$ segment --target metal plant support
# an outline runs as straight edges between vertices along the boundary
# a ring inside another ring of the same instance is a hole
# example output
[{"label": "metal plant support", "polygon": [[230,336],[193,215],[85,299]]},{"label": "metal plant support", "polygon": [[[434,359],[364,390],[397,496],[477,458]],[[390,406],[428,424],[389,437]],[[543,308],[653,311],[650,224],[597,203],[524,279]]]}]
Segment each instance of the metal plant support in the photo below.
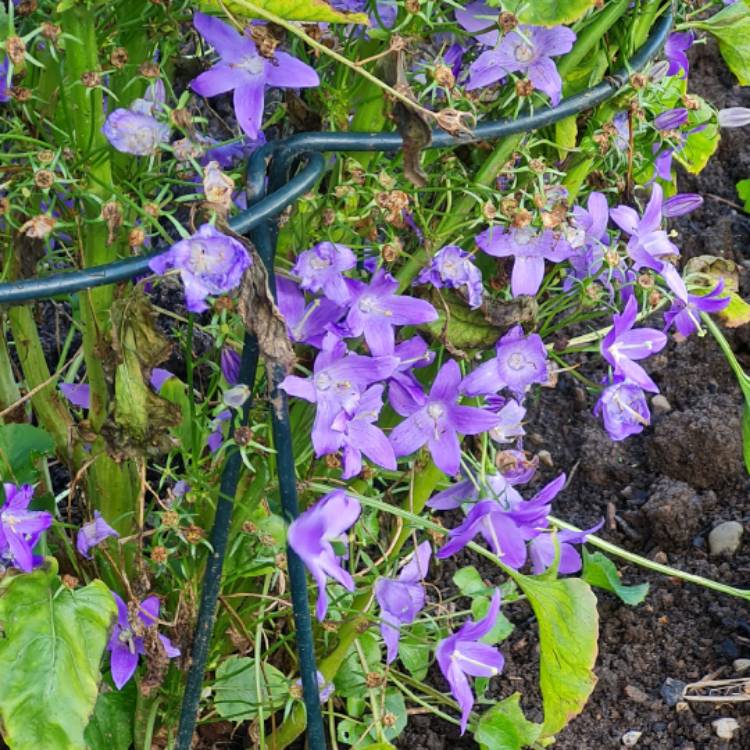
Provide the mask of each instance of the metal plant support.
[{"label": "metal plant support", "polygon": [[[401,136],[395,133],[303,133],[269,143],[255,151],[249,161],[247,173],[248,209],[230,220],[231,229],[252,239],[267,270],[271,289],[275,289],[274,261],[278,229],[274,218],[314,186],[325,171],[324,153],[349,152],[397,152],[402,146]],[[213,629],[232,512],[241,468],[241,457],[237,446],[229,450],[223,469],[215,518],[210,538],[212,549],[204,572],[200,606],[194,637],[175,750],[189,750],[197,718],[202,684]],[[564,100],[557,107],[548,107],[512,120],[500,120],[479,125],[470,135],[455,137],[443,131],[434,131],[430,148],[449,148],[478,141],[495,140],[515,134],[533,131],[590,109],[613,97],[626,85],[632,73],[642,69],[661,50],[672,24],[672,14],[668,11],[658,20],[645,44],[633,55],[628,64],[598,85]],[[153,253],[83,270],[0,284],[0,304],[15,305],[125,281],[149,271],[148,261],[165,250],[161,249]],[[288,564],[297,646],[307,720],[307,739],[310,750],[325,750],[326,743],[320,706],[315,654],[304,564],[292,549],[288,549]],[[281,406],[272,412],[272,427],[277,464],[281,505],[288,522],[299,514],[292,438],[286,394],[278,388],[285,374],[278,366],[269,374],[272,400]],[[239,382],[253,387],[259,356],[258,342],[249,334],[245,336]],[[246,423],[250,406],[247,402],[241,422]]]}]

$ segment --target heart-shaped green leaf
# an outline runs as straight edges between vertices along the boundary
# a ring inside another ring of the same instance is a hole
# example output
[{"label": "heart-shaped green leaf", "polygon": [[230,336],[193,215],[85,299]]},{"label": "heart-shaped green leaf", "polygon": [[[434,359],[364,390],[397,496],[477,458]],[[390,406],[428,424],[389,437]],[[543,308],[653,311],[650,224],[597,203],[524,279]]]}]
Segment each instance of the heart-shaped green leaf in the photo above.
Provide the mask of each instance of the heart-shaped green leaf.
[{"label": "heart-shaped green leaf", "polygon": [[291,21],[341,23],[348,23],[369,25],[368,15],[361,13],[350,13],[337,10],[326,0],[254,0],[250,2],[246,0],[227,0],[221,3],[216,0],[202,0],[201,7],[210,10],[221,10],[225,8],[231,12],[245,18],[264,18],[263,13],[258,13],[258,9],[274,15],[284,20]]},{"label": "heart-shaped green leaf", "polygon": [[699,29],[707,31],[717,38],[721,55],[742,86],[750,85],[750,7],[746,2],[742,1],[726,7],[706,20],[694,22],[692,26]]},{"label": "heart-shaped green leaf", "polygon": [[551,27],[562,24],[570,24],[578,20],[595,4],[595,0],[516,0],[508,5],[508,9],[514,11],[521,23]]},{"label": "heart-shaped green leaf", "polygon": [[496,704],[481,716],[474,737],[483,750],[521,750],[533,744],[539,738],[541,731],[541,726],[527,720],[520,705],[520,693],[516,693]]}]

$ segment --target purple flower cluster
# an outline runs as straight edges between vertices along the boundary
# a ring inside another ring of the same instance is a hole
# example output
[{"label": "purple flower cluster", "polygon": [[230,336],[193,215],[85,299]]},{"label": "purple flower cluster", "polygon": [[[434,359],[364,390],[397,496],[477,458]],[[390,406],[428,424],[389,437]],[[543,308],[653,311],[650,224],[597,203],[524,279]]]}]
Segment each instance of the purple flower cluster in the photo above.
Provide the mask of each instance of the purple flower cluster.
[{"label": "purple flower cluster", "polygon": [[42,563],[42,558],[33,554],[33,550],[44,531],[52,525],[52,515],[45,511],[35,511],[27,509],[35,492],[31,484],[18,486],[8,483],[3,483],[5,501],[0,510],[0,563],[2,567],[12,566],[28,573]]}]

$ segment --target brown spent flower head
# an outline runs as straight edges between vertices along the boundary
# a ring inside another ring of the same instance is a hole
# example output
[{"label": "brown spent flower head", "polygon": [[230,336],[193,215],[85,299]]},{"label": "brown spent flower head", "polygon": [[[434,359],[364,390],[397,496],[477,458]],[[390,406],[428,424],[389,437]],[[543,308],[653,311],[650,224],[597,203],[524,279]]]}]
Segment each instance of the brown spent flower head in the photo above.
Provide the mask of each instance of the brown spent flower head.
[{"label": "brown spent flower head", "polygon": [[274,560],[276,567],[280,570],[286,570],[287,566],[287,558],[286,553],[280,552],[275,555]]},{"label": "brown spent flower head", "polygon": [[449,66],[442,64],[438,64],[433,71],[433,77],[436,83],[442,87],[448,89],[452,89],[455,85],[455,77],[452,70]]},{"label": "brown spent flower head", "polygon": [[9,212],[10,208],[10,201],[7,196],[2,196],[0,199],[0,216],[4,216]]},{"label": "brown spent flower head", "polygon": [[368,481],[374,478],[377,474],[373,467],[367,466],[363,466],[359,476],[364,480]]},{"label": "brown spent flower head", "polygon": [[249,534],[256,534],[258,530],[257,525],[252,522],[248,520],[242,523],[242,532]]},{"label": "brown spent flower head", "polygon": [[393,190],[386,192],[381,192],[376,195],[376,203],[384,210],[386,221],[390,224],[397,228],[403,227],[404,223],[402,212],[409,208],[409,198],[408,194],[400,190]]},{"label": "brown spent flower head", "polygon": [[81,74],[81,81],[86,88],[94,88],[98,87],[101,83],[101,76],[99,72],[95,71],[88,71]]},{"label": "brown spent flower head", "polygon": [[235,308],[235,303],[233,299],[228,296],[224,295],[216,298],[214,302],[213,308],[218,312],[226,311],[227,312],[233,312]]},{"label": "brown spent flower head", "polygon": [[516,95],[520,97],[528,97],[532,95],[535,89],[533,84],[530,80],[526,79],[520,79],[515,82],[515,87]]},{"label": "brown spent flower head", "polygon": [[659,290],[655,289],[649,293],[648,300],[651,307],[657,307],[660,303],[663,296]]},{"label": "brown spent flower head", "polygon": [[179,108],[172,110],[170,115],[170,119],[175,126],[183,130],[191,130],[193,126],[193,119],[189,110],[185,108]]},{"label": "brown spent flower head", "polygon": [[173,510],[168,510],[163,512],[161,518],[161,525],[164,527],[173,529],[178,528],[180,520],[179,513]]},{"label": "brown spent flower head", "polygon": [[128,236],[128,245],[132,248],[136,248],[142,246],[145,241],[146,236],[143,228],[139,227],[134,227],[129,231]]},{"label": "brown spent flower head", "polygon": [[498,210],[496,205],[490,201],[486,201],[482,207],[482,213],[484,217],[488,220],[492,220],[496,218],[498,213]]},{"label": "brown spent flower head", "polygon": [[34,174],[34,183],[37,188],[44,190],[48,189],[53,186],[55,179],[54,173],[46,169],[39,169]]},{"label": "brown spent flower head", "polygon": [[27,16],[35,12],[38,8],[38,4],[37,0],[22,0],[16,7],[15,11],[17,15],[22,16]]},{"label": "brown spent flower head", "polygon": [[55,152],[49,149],[42,149],[37,154],[37,160],[42,164],[47,165],[53,162],[55,158]]},{"label": "brown spent flower head", "polygon": [[388,263],[392,263],[401,255],[403,248],[402,244],[398,238],[394,238],[392,242],[384,244],[382,248],[381,253],[384,261]]},{"label": "brown spent flower head", "polygon": [[222,171],[221,167],[217,161],[212,161],[205,167],[203,179],[203,186],[206,197],[209,203],[214,207],[225,213],[229,211],[232,205],[232,192],[235,185],[233,179]]},{"label": "brown spent flower head", "polygon": [[700,109],[700,101],[695,97],[687,94],[682,97],[682,101],[683,105],[686,109],[694,111]]},{"label": "brown spent flower head", "polygon": [[389,728],[395,726],[397,722],[397,716],[393,713],[387,710],[382,717],[382,723],[384,727]]},{"label": "brown spent flower head", "polygon": [[159,564],[165,564],[169,556],[169,551],[164,546],[158,545],[152,548],[151,553],[151,559],[154,563]]},{"label": "brown spent flower head", "polygon": [[73,575],[67,574],[61,575],[61,580],[64,586],[69,589],[73,590],[77,588],[79,584],[79,579]]},{"label": "brown spent flower head", "polygon": [[512,224],[514,228],[520,229],[530,225],[533,217],[529,211],[525,209],[518,209],[513,216],[512,220]]},{"label": "brown spent flower head", "polygon": [[531,170],[538,174],[543,174],[546,169],[546,165],[543,159],[534,159],[529,162],[529,166]]},{"label": "brown spent flower head", "polygon": [[289,689],[289,693],[292,698],[296,700],[301,700],[303,697],[303,688],[301,683],[294,682],[290,685]]},{"label": "brown spent flower head", "polygon": [[336,220],[336,211],[331,208],[325,208],[322,214],[321,219],[323,226],[330,226],[334,224]]},{"label": "brown spent flower head", "polygon": [[15,100],[23,103],[28,101],[32,99],[33,95],[33,91],[29,88],[21,86],[13,86],[10,90],[10,94]]},{"label": "brown spent flower head", "polygon": [[637,90],[643,89],[648,83],[648,76],[641,73],[635,73],[631,75],[629,80],[632,87]]},{"label": "brown spent flower head", "polygon": [[504,11],[499,14],[497,23],[503,31],[504,33],[508,33],[513,30],[518,26],[518,19],[512,12]]},{"label": "brown spent flower head", "polygon": [[617,250],[611,247],[605,254],[604,258],[607,264],[612,268],[616,267],[620,262],[620,256]]},{"label": "brown spent flower head", "polygon": [[17,36],[11,36],[6,39],[5,45],[6,53],[8,57],[14,65],[19,65],[24,62],[26,50],[26,45],[22,38]]},{"label": "brown spent flower head", "polygon": [[324,460],[327,468],[332,469],[337,469],[341,467],[341,460],[336,453],[331,453],[326,455]]},{"label": "brown spent flower head", "polygon": [[55,43],[59,37],[61,33],[61,27],[57,25],[50,22],[43,22],[41,26],[41,35],[47,39]]},{"label": "brown spent flower head", "polygon": [[273,547],[277,546],[276,539],[272,535],[268,534],[263,534],[259,536],[260,543],[264,546],[273,548]]},{"label": "brown spent flower head", "polygon": [[205,531],[201,528],[194,524],[190,524],[184,531],[185,539],[191,544],[197,544],[201,542],[205,536]]},{"label": "brown spent flower head", "polygon": [[146,203],[143,207],[144,212],[153,218],[159,218],[161,215],[161,209],[159,205],[154,203]]},{"label": "brown spent flower head", "polygon": [[101,213],[101,218],[106,222],[108,230],[108,235],[107,244],[112,245],[115,241],[117,232],[122,225],[123,219],[122,211],[120,205],[115,201],[110,201],[103,205]]},{"label": "brown spent flower head", "polygon": [[366,674],[366,685],[368,689],[376,689],[380,687],[384,684],[385,680],[384,676],[378,672],[373,671]]},{"label": "brown spent flower head", "polygon": [[456,136],[463,134],[471,134],[473,128],[476,124],[476,117],[471,113],[467,112],[463,112],[454,108],[446,108],[439,111],[435,114],[435,119],[438,126],[450,134]]},{"label": "brown spent flower head", "polygon": [[250,427],[243,425],[235,429],[234,439],[238,446],[246,446],[253,440],[254,434]]},{"label": "brown spent flower head", "polygon": [[503,216],[507,217],[511,217],[515,212],[518,208],[519,205],[517,200],[513,197],[509,196],[502,199],[500,205],[500,209]]},{"label": "brown spent flower head", "polygon": [[406,0],[404,7],[408,13],[415,14],[420,11],[421,4],[421,0]]},{"label": "brown spent flower head", "polygon": [[267,25],[256,25],[250,27],[249,32],[251,38],[256,44],[260,56],[269,59],[273,59],[276,49],[279,45],[279,41],[273,34]]},{"label": "brown spent flower head", "polygon": [[160,77],[160,68],[158,64],[152,61],[145,61],[139,66],[138,70],[141,75],[147,78],[152,79],[156,79]]},{"label": "brown spent flower head", "polygon": [[655,285],[655,280],[652,274],[644,272],[639,275],[637,279],[638,283],[642,288],[647,289],[652,289]]},{"label": "brown spent flower head", "polygon": [[109,58],[111,65],[117,69],[122,69],[128,63],[129,57],[127,50],[123,47],[116,47],[110,54]]},{"label": "brown spent flower head", "polygon": [[20,228],[21,233],[32,239],[43,239],[49,235],[53,230],[57,222],[55,218],[44,214],[40,214],[26,221]]}]

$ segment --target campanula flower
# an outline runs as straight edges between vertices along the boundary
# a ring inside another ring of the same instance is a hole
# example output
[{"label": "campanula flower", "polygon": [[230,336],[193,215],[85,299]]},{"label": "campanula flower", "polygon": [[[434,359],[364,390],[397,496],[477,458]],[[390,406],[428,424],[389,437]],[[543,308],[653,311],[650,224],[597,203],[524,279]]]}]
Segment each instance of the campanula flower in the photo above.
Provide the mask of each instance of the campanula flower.
[{"label": "campanula flower", "polygon": [[459,25],[464,29],[469,32],[482,44],[489,47],[496,47],[500,39],[500,32],[497,26],[498,10],[487,5],[482,1],[468,3],[463,9],[455,9],[455,17]]},{"label": "campanula flower", "polygon": [[619,380],[604,389],[594,408],[594,415],[601,415],[605,429],[612,441],[620,441],[632,435],[640,433],[650,424],[650,413],[647,400],[643,389],[635,383],[625,380]]},{"label": "campanula flower", "polygon": [[277,275],[276,282],[278,307],[286,322],[288,334],[293,341],[312,345],[319,348],[327,331],[340,320],[344,313],[344,309],[337,304],[324,297],[315,298],[308,304],[303,293],[297,284],[291,280]]},{"label": "campanula flower", "polygon": [[49,512],[28,510],[28,506],[32,499],[34,490],[31,484],[17,486],[10,483],[4,483],[5,502],[0,509],[0,561],[6,562],[25,572],[29,572],[42,562],[42,558],[33,555],[33,551],[42,533],[52,525],[52,516]]},{"label": "campanula flower", "polygon": [[[517,494],[505,493],[501,499],[493,497],[481,500],[471,507],[464,522],[449,532],[448,540],[438,552],[437,557],[443,559],[455,554],[464,548],[477,534],[481,534],[492,552],[511,568],[519,569],[525,564],[527,557],[526,542],[535,537],[546,527],[552,501],[564,486],[566,477],[562,474],[541,489],[533,498],[527,501],[518,498]],[[489,493],[489,487],[483,494]]]},{"label": "campanula flower", "polygon": [[451,692],[461,708],[461,734],[465,732],[475,699],[467,676],[490,678],[501,673],[504,666],[504,657],[497,648],[480,642],[481,638],[487,635],[495,625],[500,610],[500,592],[495,590],[487,614],[479,622],[468,619],[456,633],[440,641],[436,650],[436,657],[441,670],[450,687]]},{"label": "campanula flower", "polygon": [[[410,405],[418,401],[423,391],[421,385],[414,375],[413,370],[427,366],[434,360],[435,354],[421,336],[416,335],[411,338],[396,345],[393,354],[398,360],[398,365],[388,381],[389,386],[388,398],[395,411],[403,416],[410,413]],[[400,405],[403,400],[404,405]]]},{"label": "campanula flower", "polygon": [[555,536],[560,549],[558,568],[558,574],[571,574],[580,571],[582,567],[582,560],[580,554],[572,544],[583,544],[589,535],[599,530],[604,525],[602,521],[588,530],[580,531],[560,530],[556,532],[542,533],[531,541],[529,547],[529,554],[534,575],[541,575],[551,566],[555,558]]},{"label": "campanula flower", "polygon": [[662,215],[667,218],[673,218],[685,215],[701,207],[705,201],[700,195],[693,193],[683,193],[675,195],[663,202]]},{"label": "campanula flower", "polygon": [[551,28],[522,25],[502,38],[495,48],[483,52],[471,66],[469,72],[469,80],[465,89],[472,90],[490,85],[502,79],[505,75],[516,72],[524,73],[536,89],[540,90],[549,96],[553,105],[558,105],[562,92],[562,81],[555,64],[551,58],[570,52],[577,35],[570,29],[561,25]]},{"label": "campanula flower", "polygon": [[[126,604],[116,593],[112,592],[117,606],[118,614],[107,648],[110,652],[110,663],[113,682],[119,691],[131,679],[137,667],[140,656],[146,653],[143,636],[135,635],[145,628],[155,627],[159,616],[160,604],[156,596],[147,597],[139,604],[137,617],[141,621],[133,624]],[[164,649],[164,653],[170,659],[180,656],[180,650],[173,646],[169,638],[159,633],[158,637]]]},{"label": "campanula flower", "polygon": [[539,458],[524,451],[516,448],[508,448],[497,454],[496,459],[496,465],[503,476],[511,485],[525,484],[532,480],[538,470],[539,464]]},{"label": "campanula flower", "polygon": [[436,310],[429,302],[404,295],[395,294],[399,283],[389,274],[380,268],[373,276],[369,284],[356,280],[347,280],[351,294],[350,301],[351,305],[346,320],[353,336],[363,335],[371,351],[377,355],[392,354],[395,344],[395,326],[408,325],[416,325],[435,321],[438,317]]},{"label": "campanula flower", "polygon": [[469,254],[456,245],[448,245],[439,250],[432,258],[430,264],[420,272],[415,283],[422,284],[430,283],[437,288],[445,287],[463,290],[472,309],[476,309],[481,306],[484,291],[481,272],[471,260]]},{"label": "campanula flower", "polygon": [[241,358],[239,354],[233,349],[227,346],[221,348],[220,359],[220,367],[222,374],[229,385],[236,385],[239,381]]},{"label": "campanula flower", "polygon": [[655,129],[667,131],[677,129],[686,123],[688,119],[688,110],[684,107],[667,110],[655,117],[653,122]]},{"label": "campanula flower", "polygon": [[514,399],[509,399],[497,412],[500,421],[498,425],[489,431],[489,435],[496,442],[501,443],[510,443],[526,434],[522,425],[526,414],[526,409]]},{"label": "campanula flower", "polygon": [[[332,682],[328,682],[320,671],[316,672],[319,696],[321,704],[326,702],[331,696],[335,690],[335,686]],[[303,699],[303,688],[301,678],[297,678],[294,682],[290,692],[293,698],[298,699]]]},{"label": "campanula flower", "polygon": [[359,474],[362,469],[362,453],[378,465],[390,470],[396,470],[397,464],[393,449],[388,439],[380,428],[373,423],[378,419],[382,406],[383,385],[378,384],[370,387],[363,393],[355,410],[351,416],[342,410],[331,425],[333,430],[340,433],[340,443],[339,447],[343,447],[343,479],[349,479]]},{"label": "campanula flower", "polygon": [[545,270],[545,259],[555,262],[560,262],[568,258],[572,251],[566,241],[555,237],[552,231],[544,230],[540,233],[531,227],[515,228],[506,229],[500,226],[494,226],[484,231],[476,237],[477,245],[486,253],[495,257],[515,257],[511,278],[511,288],[513,296],[528,295],[535,295],[541,286]]},{"label": "campanula flower", "polygon": [[350,300],[350,292],[342,272],[352,269],[356,264],[356,257],[353,251],[348,247],[337,243],[327,242],[322,242],[301,253],[292,269],[292,273],[300,279],[299,287],[303,290],[313,292],[321,292],[330,300],[340,305],[346,305]]},{"label": "campanula flower", "polygon": [[687,55],[687,51],[692,45],[695,37],[692,31],[686,32],[676,32],[670,33],[664,47],[664,52],[669,64],[667,75],[672,76],[682,71],[680,78],[685,78],[689,70],[689,60]]},{"label": "campanula flower", "polygon": [[522,503],[523,499],[519,493],[507,480],[502,474],[497,473],[486,476],[480,490],[478,479],[474,477],[463,480],[456,483],[436,494],[427,502],[427,506],[434,510],[452,510],[460,507],[466,503],[476,503],[480,496],[484,499],[493,499],[508,507],[514,507]]},{"label": "campanula flower", "polygon": [[186,308],[192,312],[203,312],[209,308],[205,298],[211,295],[218,295],[231,291],[239,285],[245,270],[251,265],[251,260],[244,246],[234,238],[223,234],[210,224],[203,224],[195,234],[174,244],[167,252],[150,260],[148,265],[155,273],[163,274],[172,269],[179,270],[185,288]]},{"label": "campanula flower", "polygon": [[139,156],[150,156],[156,153],[160,145],[169,141],[170,129],[168,124],[159,121],[152,116],[123,108],[118,108],[109,114],[102,128],[102,132],[113,147],[121,152]]},{"label": "campanula flower", "polygon": [[724,283],[722,278],[715,288],[707,294],[701,296],[689,294],[687,304],[678,299],[673,300],[672,307],[664,314],[665,330],[674,324],[676,330],[682,337],[687,337],[696,332],[702,330],[701,319],[701,312],[712,313],[719,312],[727,307],[731,300],[729,296],[724,296]]},{"label": "campanula flower", "polygon": [[316,415],[312,430],[312,440],[317,456],[337,451],[341,435],[333,427],[333,422],[342,410],[351,416],[355,413],[362,393],[370,384],[387,378],[394,370],[398,362],[394,356],[369,357],[349,352],[345,343],[330,333],[323,341],[323,348],[316,358],[311,378],[288,375],[279,386],[290,395],[317,404]]},{"label": "campanula flower", "polygon": [[407,456],[426,444],[437,467],[450,476],[456,474],[460,466],[460,447],[457,433],[472,435],[484,432],[497,425],[499,421],[497,415],[480,408],[457,405],[461,375],[459,365],[452,359],[443,364],[436,376],[428,396],[421,393],[417,399],[410,402],[406,400],[400,405],[406,409],[406,419],[391,432],[390,438],[396,457]]},{"label": "campanula flower", "polygon": [[750,109],[742,107],[732,107],[719,110],[717,119],[720,127],[742,127],[750,124]]},{"label": "campanula flower", "polygon": [[79,554],[88,559],[91,559],[90,549],[108,538],[119,538],[118,532],[110,526],[104,519],[99,511],[94,511],[94,520],[83,525],[78,533],[76,546]]},{"label": "campanula flower", "polygon": [[381,633],[387,649],[387,664],[393,663],[398,654],[398,646],[401,626],[412,624],[425,604],[425,590],[422,582],[426,576],[431,555],[430,543],[426,541],[418,546],[411,559],[403,568],[395,579],[379,578],[374,585],[374,593],[380,607],[381,617]]},{"label": "campanula flower", "polygon": [[272,60],[261,56],[254,42],[247,36],[240,34],[230,25],[214,17],[198,12],[194,13],[194,26],[205,40],[214,47],[220,58],[220,62],[194,79],[190,84],[192,90],[204,97],[213,97],[232,90],[235,114],[242,130],[252,139],[257,139],[262,124],[265,87],[296,88],[313,87],[319,85],[319,77],[311,67],[287,53],[276,51]]},{"label": "campanula flower", "polygon": [[341,558],[334,550],[332,542],[346,543],[346,533],[359,517],[361,510],[359,502],[341,490],[336,490],[323,497],[291,523],[288,532],[288,543],[304,563],[317,583],[319,593],[316,605],[316,615],[319,621],[324,620],[328,606],[328,599],[326,589],[326,577],[332,578],[349,591],[354,591],[354,583],[350,574],[341,565]]},{"label": "campanula flower", "polygon": [[609,220],[609,209],[606,196],[599,191],[592,191],[589,196],[586,209],[577,205],[572,208],[572,217],[570,223],[575,232],[574,236],[567,236],[568,243],[575,248],[585,245],[595,245],[600,247],[609,245],[607,227]]},{"label": "campanula flower", "polygon": [[84,409],[90,409],[91,396],[90,385],[83,383],[60,383],[59,388],[65,398],[74,405]]},{"label": "campanula flower", "polygon": [[168,379],[176,377],[172,372],[163,368],[156,367],[152,369],[149,381],[153,390],[159,393]]},{"label": "campanula flower", "polygon": [[222,411],[211,421],[210,426],[211,431],[207,439],[207,445],[211,453],[216,453],[220,448],[224,441],[224,424],[231,419],[232,414],[230,408]]},{"label": "campanula flower", "polygon": [[601,342],[601,354],[612,367],[616,376],[628,379],[645,390],[657,393],[659,389],[642,367],[637,364],[637,360],[642,360],[661,350],[667,344],[667,337],[660,331],[650,328],[633,329],[637,316],[638,306],[635,297],[630,297],[622,313],[613,315],[613,326]]},{"label": "campanula flower", "polygon": [[545,382],[550,378],[547,363],[547,351],[541,338],[537,333],[525,336],[521,325],[516,325],[496,343],[496,356],[476,368],[462,381],[461,390],[465,395],[474,396],[492,394],[506,387],[520,399],[532,384]]}]

